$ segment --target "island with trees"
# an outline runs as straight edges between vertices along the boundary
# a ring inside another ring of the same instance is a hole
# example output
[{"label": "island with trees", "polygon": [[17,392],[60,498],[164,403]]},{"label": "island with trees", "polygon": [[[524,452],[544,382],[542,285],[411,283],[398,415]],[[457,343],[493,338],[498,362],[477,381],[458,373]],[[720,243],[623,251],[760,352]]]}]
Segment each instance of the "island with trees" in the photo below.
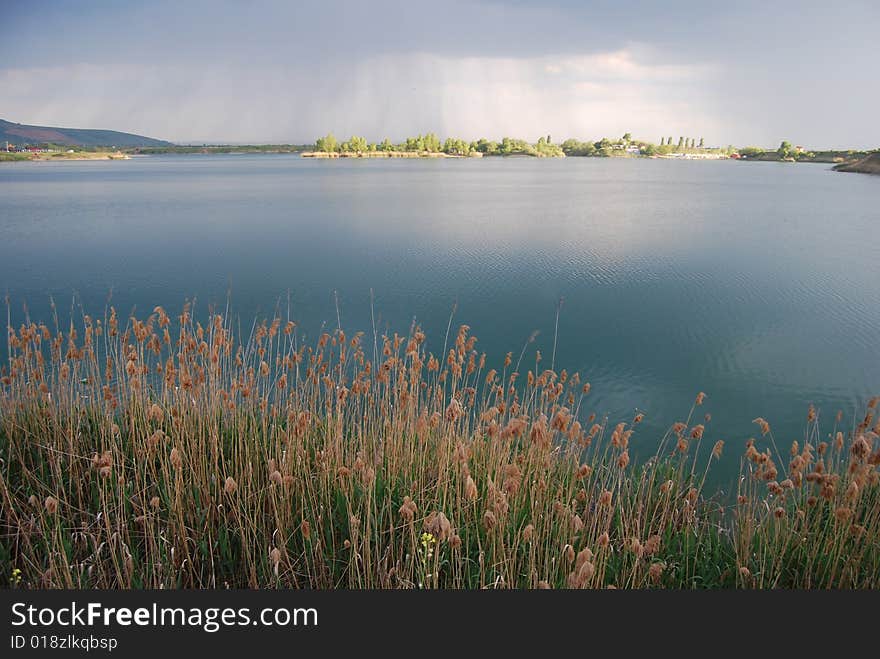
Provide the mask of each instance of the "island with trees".
[{"label": "island with trees", "polygon": [[553,141],[550,135],[542,136],[535,142],[506,136],[499,141],[482,138],[470,141],[454,137],[443,139],[431,132],[394,143],[388,137],[380,142],[371,142],[361,136],[353,136],[341,142],[331,133],[317,139],[314,148],[307,148],[301,152],[301,156],[311,158],[451,158],[504,156],[547,157],[583,157],[693,159],[702,160],[735,159],[746,161],[812,162],[825,163],[847,163],[865,158],[871,152],[855,150],[812,150],[783,140],[777,149],[748,146],[740,148],[732,146],[708,146],[704,137],[677,136],[661,136],[659,143],[635,139],[629,131],[619,138],[604,137],[593,142],[570,138],[558,144]]},{"label": "island with trees", "polygon": [[707,147],[704,138],[679,136],[676,142],[672,136],[660,138],[660,144],[634,139],[629,131],[619,138],[604,137],[595,141],[583,141],[572,138],[556,144],[550,135],[542,136],[535,142],[506,136],[496,141],[484,137],[470,141],[452,136],[442,140],[433,132],[394,143],[388,137],[380,142],[370,142],[363,136],[353,136],[341,142],[331,133],[317,139],[313,149],[301,153],[302,157],[321,158],[406,158],[515,156],[538,157],[625,157],[702,158],[709,159],[726,158],[737,151],[734,147]]},{"label": "island with trees", "polygon": [[505,137],[499,142],[482,139],[471,141],[453,137],[449,137],[443,141],[434,133],[429,133],[406,138],[403,142],[395,144],[387,138],[380,142],[368,142],[366,138],[359,136],[353,136],[342,143],[331,133],[317,139],[314,150],[301,153],[302,157],[327,158],[410,158],[463,157],[504,156],[565,157],[565,153],[560,145],[554,144],[550,136],[542,137],[534,144],[525,140]]}]

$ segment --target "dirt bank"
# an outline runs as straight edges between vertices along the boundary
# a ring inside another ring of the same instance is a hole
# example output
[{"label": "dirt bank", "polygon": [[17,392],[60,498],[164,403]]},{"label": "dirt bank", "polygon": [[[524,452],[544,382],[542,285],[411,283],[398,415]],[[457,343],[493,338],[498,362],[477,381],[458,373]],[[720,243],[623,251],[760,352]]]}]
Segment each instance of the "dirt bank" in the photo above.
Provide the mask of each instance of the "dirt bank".
[{"label": "dirt bank", "polygon": [[867,157],[858,160],[842,163],[832,168],[836,171],[845,172],[865,173],[869,174],[880,175],[880,152],[870,153]]}]

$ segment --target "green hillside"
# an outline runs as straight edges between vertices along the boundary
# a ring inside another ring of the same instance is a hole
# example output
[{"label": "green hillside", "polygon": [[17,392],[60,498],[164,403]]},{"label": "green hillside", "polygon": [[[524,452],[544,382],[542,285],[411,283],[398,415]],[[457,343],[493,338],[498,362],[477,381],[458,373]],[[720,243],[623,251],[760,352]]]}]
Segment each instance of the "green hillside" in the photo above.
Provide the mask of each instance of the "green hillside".
[{"label": "green hillside", "polygon": [[5,142],[20,145],[26,144],[31,145],[47,143],[72,146],[93,147],[115,147],[119,148],[169,146],[169,142],[133,134],[111,130],[81,129],[37,126],[13,123],[0,119],[0,147],[5,146]]}]

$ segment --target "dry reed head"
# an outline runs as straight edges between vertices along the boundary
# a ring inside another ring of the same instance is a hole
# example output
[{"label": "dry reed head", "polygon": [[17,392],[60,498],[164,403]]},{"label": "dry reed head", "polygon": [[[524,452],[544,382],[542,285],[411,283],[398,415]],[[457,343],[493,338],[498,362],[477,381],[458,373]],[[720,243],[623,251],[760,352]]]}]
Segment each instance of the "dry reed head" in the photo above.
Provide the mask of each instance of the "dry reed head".
[{"label": "dry reed head", "polygon": [[425,521],[424,527],[426,531],[436,538],[439,542],[443,542],[449,538],[453,533],[453,528],[451,523],[444,513],[438,511],[434,511],[428,515]]},{"label": "dry reed head", "polygon": [[224,492],[228,495],[234,494],[238,486],[235,480],[230,476],[225,479],[224,486]]},{"label": "dry reed head", "polygon": [[595,566],[590,561],[578,561],[578,563],[573,571],[568,575],[568,587],[575,589],[579,589],[587,587],[590,583],[595,573]]},{"label": "dry reed head", "polygon": [[416,505],[409,496],[405,496],[403,502],[403,503],[399,509],[399,513],[406,523],[410,523],[412,522],[417,511],[417,507]]},{"label": "dry reed head", "polygon": [[649,570],[649,578],[652,583],[656,585],[660,583],[663,573],[665,569],[665,563],[659,562],[655,562],[650,565]]},{"label": "dry reed head", "polygon": [[483,520],[483,525],[487,531],[492,531],[497,525],[498,521],[496,516],[494,512],[490,510],[484,511]]},{"label": "dry reed head", "polygon": [[148,416],[151,421],[158,422],[162,422],[164,418],[164,413],[161,407],[157,404],[153,403],[150,407]]},{"label": "dry reed head", "polygon": [[753,423],[758,425],[761,431],[762,435],[767,435],[770,431],[770,426],[768,422],[761,417],[753,419]]},{"label": "dry reed head", "polygon": [[468,475],[465,481],[465,485],[464,489],[465,497],[468,501],[472,502],[476,500],[478,495],[478,490],[476,485],[472,477]]},{"label": "dry reed head", "polygon": [[174,469],[179,470],[182,468],[183,460],[181,452],[177,447],[173,447],[169,455],[169,460],[171,464]]},{"label": "dry reed head", "polygon": [[642,544],[638,538],[632,538],[629,544],[629,550],[638,557],[641,557],[644,553],[644,548]]}]

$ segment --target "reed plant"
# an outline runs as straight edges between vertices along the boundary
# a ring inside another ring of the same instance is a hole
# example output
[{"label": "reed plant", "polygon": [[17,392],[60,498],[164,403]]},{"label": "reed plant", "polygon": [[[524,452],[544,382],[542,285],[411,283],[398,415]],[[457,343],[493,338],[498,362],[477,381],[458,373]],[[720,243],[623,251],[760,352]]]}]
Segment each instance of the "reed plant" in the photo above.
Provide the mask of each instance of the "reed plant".
[{"label": "reed plant", "polygon": [[707,473],[730,447],[709,437],[700,392],[683,421],[672,424],[647,460],[630,453],[642,415],[618,422],[588,414],[589,386],[576,374],[542,367],[540,352],[517,361],[510,353],[492,369],[465,325],[434,356],[426,348],[426,335],[416,326],[404,335],[350,335],[336,328],[305,344],[294,322],[278,318],[255,323],[245,332],[235,328],[228,314],[208,314],[201,325],[187,306],[173,318],[159,306],[147,317],[121,320],[111,307],[99,321],[87,316],[50,326],[27,321],[8,331],[8,360],[0,373],[0,578],[12,588],[869,588],[880,587],[880,508],[875,398],[860,422],[843,429],[840,418],[825,438],[812,408],[802,442],[778,449],[768,422],[756,418],[756,438],[744,445],[736,496],[707,491]]}]

